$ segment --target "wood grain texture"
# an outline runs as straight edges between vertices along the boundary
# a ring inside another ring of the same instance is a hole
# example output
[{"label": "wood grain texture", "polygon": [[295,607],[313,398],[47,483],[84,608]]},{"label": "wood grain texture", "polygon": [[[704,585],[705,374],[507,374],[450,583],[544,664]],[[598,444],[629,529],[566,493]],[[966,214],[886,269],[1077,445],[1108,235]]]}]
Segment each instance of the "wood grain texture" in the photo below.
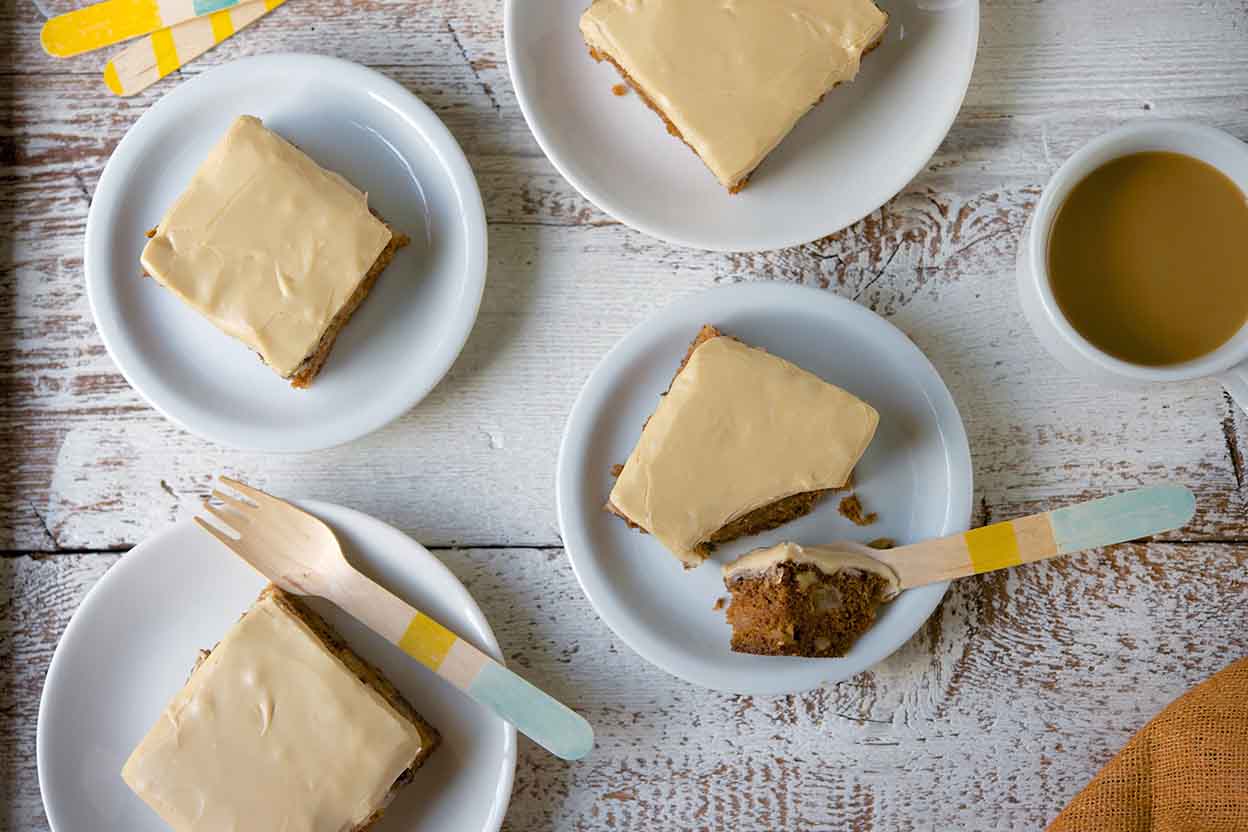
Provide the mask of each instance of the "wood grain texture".
[{"label": "wood grain texture", "polygon": [[[853,680],[788,697],[739,697],[697,689],[644,664],[594,616],[560,549],[443,550],[436,553],[468,587],[492,623],[509,664],[587,716],[597,729],[599,745],[585,763],[566,765],[523,738],[508,830],[667,829],[1035,829],[1050,819],[1132,733],[1179,693],[1248,651],[1248,549],[1226,544],[1126,546],[1034,564],[957,582],[929,624],[893,657]],[[0,712],[0,775],[9,790],[11,829],[45,829],[31,757],[39,688],[57,639],[82,596],[119,555],[63,555],[0,559]]]},{"label": "wood grain texture", "polygon": [[[601,743],[589,762],[569,767],[523,741],[508,829],[1033,829],[1050,819],[1137,727],[1187,687],[1248,652],[1248,528],[1244,462],[1248,420],[1212,382],[1141,392],[1110,391],[1072,379],[1035,342],[1014,300],[1013,262],[1019,236],[1043,184],[1059,163],[1089,138],[1128,120],[1160,116],[1201,120],[1248,140],[1248,8],[1242,0],[985,0],[978,62],[963,111],[925,171],[888,204],[851,228],[805,246],[757,255],[707,254],[666,246],[623,227],[575,193],[544,158],[521,118],[507,75],[498,0],[369,0],[293,1],[137,98],[116,100],[101,86],[97,55],[57,62],[41,53],[37,33],[46,15],[73,9],[79,0],[0,0],[0,551],[0,767],[0,829],[45,830],[33,760],[35,720],[46,665],[69,616],[88,589],[123,552],[205,495],[215,474],[229,473],[272,490],[353,505],[399,526],[431,546],[487,546],[438,552],[481,602],[511,663],[590,716]],[[807,283],[858,301],[887,317],[917,342],[947,381],[967,425],[976,473],[976,525],[1168,478],[1197,492],[1197,518],[1167,542],[1130,545],[960,581],[922,632],[888,661],[850,681],[792,698],[731,697],[692,688],[645,664],[607,631],[579,590],[559,545],[552,486],[559,431],[579,387],[603,353],[647,314],[710,285],[753,279]],[[89,315],[82,278],[82,235],[94,186],[111,151],[138,115],[182,79],[247,54],[282,51],[329,53],[379,68],[425,99],[464,147],[480,183],[490,224],[490,270],[480,320],[459,362],[426,401],[382,432],[339,449],[311,455],[234,454],[196,440],[164,420],[130,389],[107,356]]]},{"label": "wood grain texture", "polygon": [[[296,480],[326,499],[350,503],[364,493],[379,513],[431,544],[556,545],[552,481],[557,432],[580,385],[602,352],[649,312],[695,290],[724,280],[765,279],[810,283],[858,300],[890,318],[915,339],[945,376],[965,417],[975,456],[981,521],[1052,508],[1058,502],[1170,477],[1193,485],[1201,510],[1184,537],[1244,540],[1240,418],[1215,385],[1198,383],[1145,394],[1111,392],[1074,381],[1042,352],[1017,311],[1012,274],[1016,242],[1042,184],[1057,163],[1088,138],[1124,120],[1160,114],[1198,118],[1248,136],[1242,89],[1248,66],[1241,6],[1229,3],[1133,7],[1126,33],[1087,49],[1104,30],[1104,10],[1072,4],[985,4],[983,49],[964,111],[930,166],[899,197],[850,229],[806,246],[766,254],[712,255],[672,248],[620,227],[574,192],[540,155],[515,105],[501,51],[499,12],[491,2],[434,3],[426,15],[406,15],[390,0],[352,9],[352,35],[334,35],[339,10],[319,0],[300,0],[185,69],[189,75],[248,51],[312,48],[377,65],[431,103],[465,147],[479,176],[491,224],[490,275],[480,322],[462,358],[429,400],[388,430],[332,453],[300,457],[226,454],[169,426],[129,389],[104,352],[90,320],[81,279],[81,236],[95,179],[124,130],[171,82],[133,99],[116,100],[96,85],[88,58],[58,62],[32,51],[40,15],[25,2],[15,7],[12,47],[22,72],[3,94],[11,116],[0,193],[0,226],[11,246],[0,313],[9,339],[0,350],[0,376],[15,398],[11,485],[0,488],[0,511],[11,519],[0,536],[3,550],[128,547],[170,517],[173,494],[199,494],[214,471],[227,470],[287,492]],[[1198,40],[1208,48],[1192,57],[1193,88],[1123,60],[1126,50],[1174,41],[1154,62],[1170,67]],[[445,470],[458,484],[448,493],[435,478],[409,473]],[[485,497],[494,508],[485,522],[473,508]],[[83,477],[75,461],[81,465],[113,475]]]}]

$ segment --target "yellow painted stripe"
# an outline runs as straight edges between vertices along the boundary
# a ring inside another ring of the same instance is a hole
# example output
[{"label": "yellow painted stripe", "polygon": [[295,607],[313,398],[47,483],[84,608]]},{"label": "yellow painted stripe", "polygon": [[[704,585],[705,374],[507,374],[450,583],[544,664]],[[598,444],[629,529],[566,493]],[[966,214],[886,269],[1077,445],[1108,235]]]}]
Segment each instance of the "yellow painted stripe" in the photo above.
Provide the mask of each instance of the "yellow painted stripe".
[{"label": "yellow painted stripe", "polygon": [[111,78],[109,67],[105,69],[105,81],[110,90],[120,95],[131,95],[146,88],[174,70],[197,57],[266,14],[267,10],[281,5],[285,0],[251,0],[209,15],[200,16],[152,34],[129,45],[113,56]]},{"label": "yellow painted stripe", "polygon": [[163,77],[179,68],[181,64],[178,57],[173,35],[172,29],[161,29],[151,34],[152,49],[156,60],[158,75]]},{"label": "yellow painted stripe", "polygon": [[1019,546],[1012,523],[1003,522],[967,532],[964,536],[971,564],[976,574],[1017,565],[1022,562]]},{"label": "yellow painted stripe", "polygon": [[230,16],[230,10],[226,9],[211,14],[209,18],[212,28],[213,38],[215,43],[219,43],[233,35],[235,31],[234,25]]},{"label": "yellow painted stripe", "polygon": [[112,0],[108,2],[97,3],[51,19],[45,25],[41,33],[41,41],[46,51],[55,56],[66,57],[107,46],[146,33],[163,26],[158,4],[152,0]]},{"label": "yellow painted stripe", "polygon": [[417,613],[409,624],[398,645],[404,651],[431,669],[436,671],[457,639],[456,635],[432,619],[422,613]]},{"label": "yellow painted stripe", "polygon": [[109,90],[119,96],[124,94],[118,73],[114,62],[110,60],[105,67],[103,75],[104,81]]}]

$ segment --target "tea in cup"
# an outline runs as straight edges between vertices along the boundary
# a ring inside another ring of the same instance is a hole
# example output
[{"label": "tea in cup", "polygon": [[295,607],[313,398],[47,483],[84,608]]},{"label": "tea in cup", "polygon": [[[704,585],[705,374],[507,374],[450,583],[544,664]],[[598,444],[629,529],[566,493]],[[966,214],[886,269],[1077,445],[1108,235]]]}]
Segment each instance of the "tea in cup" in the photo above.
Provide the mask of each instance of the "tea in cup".
[{"label": "tea in cup", "polygon": [[1248,211],[1248,146],[1222,131],[1187,123],[1152,120],[1122,127],[1090,143],[1064,163],[1046,187],[1024,234],[1017,265],[1020,296],[1027,318],[1045,346],[1072,371],[1109,383],[1140,384],[1217,376],[1240,404],[1248,410]]}]

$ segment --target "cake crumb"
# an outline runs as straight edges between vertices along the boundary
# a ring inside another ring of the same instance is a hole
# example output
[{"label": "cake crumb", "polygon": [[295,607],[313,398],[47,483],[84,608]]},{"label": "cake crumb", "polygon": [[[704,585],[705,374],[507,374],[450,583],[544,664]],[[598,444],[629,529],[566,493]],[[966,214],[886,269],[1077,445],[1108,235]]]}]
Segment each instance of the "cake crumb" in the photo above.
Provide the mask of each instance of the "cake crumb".
[{"label": "cake crumb", "polygon": [[877,521],[877,513],[865,513],[860,501],[856,494],[849,494],[841,499],[837,511],[856,525],[861,526],[868,526]]},{"label": "cake crumb", "polygon": [[624,464],[613,464],[610,470],[612,476],[618,478],[624,469]]},{"label": "cake crumb", "polygon": [[712,611],[719,611],[723,609],[725,605],[726,601],[725,597],[721,597],[717,598],[712,607]]},{"label": "cake crumb", "polygon": [[894,539],[886,537],[881,537],[868,542],[867,545],[871,548],[882,550],[894,548],[896,544]]},{"label": "cake crumb", "polygon": [[615,96],[624,96],[628,93],[629,89],[627,85],[620,83],[622,84],[616,84],[612,86],[612,91]]}]

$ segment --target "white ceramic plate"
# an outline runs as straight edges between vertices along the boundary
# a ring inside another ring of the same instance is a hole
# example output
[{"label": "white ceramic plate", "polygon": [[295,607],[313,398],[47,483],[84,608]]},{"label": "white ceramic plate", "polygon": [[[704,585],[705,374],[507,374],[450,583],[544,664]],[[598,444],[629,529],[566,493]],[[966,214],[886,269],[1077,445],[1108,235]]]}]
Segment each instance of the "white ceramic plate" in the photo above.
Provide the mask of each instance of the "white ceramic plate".
[{"label": "white ceramic plate", "polygon": [[[87,595],[62,636],[45,681],[37,725],[38,776],[47,816],[53,832],[95,832],[102,829],[167,832],[167,826],[121,781],[121,766],[190,673],[199,649],[212,647],[254,600],[266,582],[188,519],[141,543],[114,565]],[[485,710],[326,602],[311,602],[364,658],[378,666],[441,734],[444,742],[387,810],[376,831],[455,830],[492,832],[500,827],[509,800],[516,761],[515,728]],[[401,532],[360,512],[310,500],[299,505],[332,525],[352,562],[375,579],[497,658],[502,658],[489,623],[464,587],[440,561]]]},{"label": "white ceramic plate", "polygon": [[[966,529],[971,515],[972,470],[966,435],[955,404],[932,365],[903,333],[868,309],[824,291],[783,284],[748,283],[719,288],[683,300],[643,322],[608,353],[589,378],[570,414],[561,446],[557,476],[558,515],[564,543],[578,580],[600,616],[622,640],[654,665],[689,681],[727,692],[766,695],[796,692],[856,675],[889,655],[917,631],[943,596],[947,583],[908,590],[886,606],[878,620],[843,659],[746,656],[729,650],[730,630],[722,613],[711,610],[716,599],[726,596],[719,567],[750,549],[787,540],[809,544],[890,537],[902,544]],[[640,534],[603,510],[612,484],[611,465],[624,462],[699,328],[707,323],[802,366],[870,403],[882,414],[876,437],[855,470],[855,491],[880,520],[862,529],[838,515],[836,495],[823,500],[812,514],[770,532],[722,545],[708,562],[689,572],[651,536]]]},{"label": "white ceramic plate", "polygon": [[[157,409],[192,432],[227,446],[268,450],[313,450],[349,441],[385,425],[418,403],[446,373],[468,337],[478,310],[486,270],[486,225],[479,191],[463,152],[433,112],[401,85],[369,69],[337,59],[306,55],[274,55],[242,59],[180,84],[142,116],[121,141],[99,180],[87,221],[84,267],[93,315],[105,345],[127,380]],[[146,229],[154,228],[229,124],[240,114],[254,114],[326,167],[340,173],[369,194],[370,204],[390,225],[413,239],[395,258],[339,338],[326,365],[309,390],[293,390],[241,343],[222,333],[152,280],[142,279],[139,261]]]},{"label": "white ceramic plate", "polygon": [[577,25],[590,0],[549,0],[537,13],[531,3],[507,0],[505,11],[506,54],[517,99],[536,140],[557,169],[584,196],[613,217],[642,232],[673,243],[711,250],[766,250],[804,243],[844,228],[884,204],[921,171],[952,125],[969,83],[977,47],[979,20],[979,0],[877,0],[891,18],[883,44],[864,59],[859,77],[828,94],[762,164],[740,195],[729,195],[693,153],[668,133],[660,119],[633,93],[617,98],[610,89],[621,80],[612,65],[592,61]]}]

